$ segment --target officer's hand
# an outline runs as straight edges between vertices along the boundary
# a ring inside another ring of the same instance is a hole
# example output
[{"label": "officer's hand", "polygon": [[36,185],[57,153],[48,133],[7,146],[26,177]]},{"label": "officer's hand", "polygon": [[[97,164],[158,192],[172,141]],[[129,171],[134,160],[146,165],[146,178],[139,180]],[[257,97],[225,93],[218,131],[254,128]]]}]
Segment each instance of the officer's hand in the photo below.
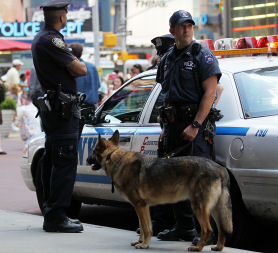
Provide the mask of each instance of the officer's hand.
[{"label": "officer's hand", "polygon": [[189,141],[193,141],[197,135],[199,130],[199,129],[194,127],[191,125],[188,126],[183,130],[182,135],[185,140]]}]

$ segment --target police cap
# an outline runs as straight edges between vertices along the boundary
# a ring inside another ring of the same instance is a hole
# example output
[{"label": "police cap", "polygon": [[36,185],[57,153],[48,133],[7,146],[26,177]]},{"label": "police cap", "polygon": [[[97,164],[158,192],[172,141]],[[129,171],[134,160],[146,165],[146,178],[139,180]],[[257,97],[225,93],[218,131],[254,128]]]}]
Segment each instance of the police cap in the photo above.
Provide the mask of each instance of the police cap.
[{"label": "police cap", "polygon": [[68,5],[72,4],[71,3],[71,0],[50,0],[45,2],[39,7],[42,8],[44,10],[55,10],[66,9]]},{"label": "police cap", "polygon": [[194,25],[195,25],[195,23],[190,13],[184,10],[180,10],[173,13],[169,20],[169,24],[172,28],[176,26],[177,25],[181,25],[183,22],[188,21]]},{"label": "police cap", "polygon": [[157,53],[160,57],[161,56],[166,53],[169,49],[169,48],[173,46],[175,42],[175,40],[172,34],[168,34],[160,36],[159,36],[152,39],[151,41],[154,45],[157,51]]}]

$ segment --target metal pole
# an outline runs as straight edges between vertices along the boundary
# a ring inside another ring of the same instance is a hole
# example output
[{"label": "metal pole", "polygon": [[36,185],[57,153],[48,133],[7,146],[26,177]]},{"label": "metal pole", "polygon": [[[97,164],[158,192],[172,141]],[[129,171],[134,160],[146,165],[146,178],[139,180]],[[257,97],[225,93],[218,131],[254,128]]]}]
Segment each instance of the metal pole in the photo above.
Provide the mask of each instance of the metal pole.
[{"label": "metal pole", "polygon": [[99,15],[98,4],[98,0],[96,0],[94,1],[93,12],[93,17],[92,19],[93,23],[94,41],[94,52],[95,64],[98,68],[99,64],[99,60],[100,56],[99,49]]},{"label": "metal pole", "polygon": [[121,12],[120,21],[121,25],[119,26],[121,26],[123,35],[122,36],[122,41],[121,45],[122,51],[126,51],[126,16],[125,9],[126,11],[125,7],[126,9],[125,3],[126,1],[125,0],[121,0],[120,5],[120,11],[121,9],[120,14]]},{"label": "metal pole", "polygon": [[275,2],[274,14],[275,12],[274,22],[275,26],[274,30],[274,34],[277,34],[277,0]]}]

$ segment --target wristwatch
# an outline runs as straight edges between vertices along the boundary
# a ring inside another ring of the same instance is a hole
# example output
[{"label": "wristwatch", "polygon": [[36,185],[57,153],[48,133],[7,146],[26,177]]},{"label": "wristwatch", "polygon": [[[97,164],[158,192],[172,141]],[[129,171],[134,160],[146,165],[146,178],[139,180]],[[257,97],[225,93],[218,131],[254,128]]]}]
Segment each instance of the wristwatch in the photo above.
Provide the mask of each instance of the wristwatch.
[{"label": "wristwatch", "polygon": [[195,128],[200,128],[201,126],[201,124],[196,120],[195,120],[190,124]]}]

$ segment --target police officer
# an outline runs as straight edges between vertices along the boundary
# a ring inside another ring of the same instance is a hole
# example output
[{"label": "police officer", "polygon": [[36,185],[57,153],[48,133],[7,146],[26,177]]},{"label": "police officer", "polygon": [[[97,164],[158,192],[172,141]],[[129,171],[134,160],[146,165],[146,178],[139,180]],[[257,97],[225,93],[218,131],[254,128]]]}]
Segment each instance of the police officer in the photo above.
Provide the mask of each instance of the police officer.
[{"label": "police officer", "polygon": [[[162,85],[162,92],[164,96],[164,107],[162,111],[164,134],[162,141],[162,154],[171,156],[190,155],[199,156],[211,158],[212,152],[211,140],[204,135],[208,120],[208,115],[215,97],[217,83],[221,76],[221,73],[216,59],[210,50],[193,41],[193,32],[195,23],[190,13],[184,10],[180,10],[173,13],[169,21],[170,27],[169,31],[175,37],[175,46],[166,53],[162,58],[158,68],[156,80]],[[166,230],[158,234],[157,237],[162,240],[181,240],[192,241],[197,233],[194,222],[194,218],[189,201],[185,201],[173,205],[174,214],[176,221],[176,225],[170,230]]]},{"label": "police officer", "polygon": [[160,61],[162,57],[170,48],[174,46],[175,40],[172,34],[167,34],[165,35],[159,36],[152,39],[151,42],[155,47],[157,55],[156,56],[154,59],[153,65],[148,68],[148,70],[151,69],[157,68]]},{"label": "police officer", "polygon": [[[171,205],[158,205],[150,208],[152,221],[152,231],[154,236],[155,236],[160,232],[167,228],[173,227],[172,226],[174,222],[174,219]],[[175,40],[173,35],[171,34],[165,34],[167,35],[158,36],[152,39],[151,41],[154,45],[156,49],[158,58],[157,57],[157,62],[156,62],[150,67],[147,69],[154,69],[158,67],[158,64],[160,60],[163,56],[165,54],[174,46]],[[140,235],[140,228],[137,228],[136,232]]]},{"label": "police officer", "polygon": [[38,34],[35,37],[32,44],[32,54],[35,69],[43,90],[47,95],[43,101],[46,106],[40,105],[40,115],[45,133],[45,149],[42,162],[42,180],[44,200],[43,207],[43,212],[44,218],[43,229],[47,232],[79,232],[83,230],[82,224],[78,221],[73,221],[66,216],[66,208],[70,206],[76,174],[78,156],[77,158],[77,153],[79,122],[79,114],[76,102],[76,88],[75,77],[86,75],[87,71],[85,64],[81,62],[73,55],[64,42],[64,37],[59,31],[67,25],[67,6],[71,3],[65,0],[53,1],[54,0],[42,4],[45,23]]}]

